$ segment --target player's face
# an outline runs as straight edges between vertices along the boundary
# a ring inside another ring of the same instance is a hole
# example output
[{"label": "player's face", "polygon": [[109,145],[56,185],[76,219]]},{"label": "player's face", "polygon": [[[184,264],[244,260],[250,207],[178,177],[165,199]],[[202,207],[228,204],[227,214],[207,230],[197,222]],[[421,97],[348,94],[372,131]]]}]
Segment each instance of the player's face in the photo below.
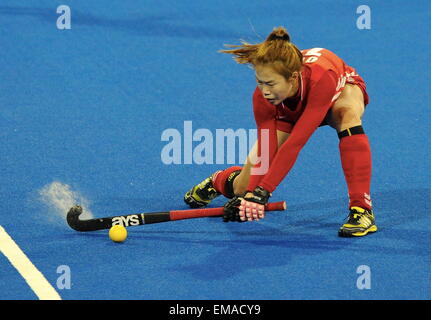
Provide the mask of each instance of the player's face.
[{"label": "player's face", "polygon": [[271,66],[265,65],[255,65],[255,72],[257,84],[261,91],[265,99],[266,99],[272,104],[276,105],[280,103],[287,98],[295,95],[298,89],[298,73],[296,72],[288,79],[276,72]]}]

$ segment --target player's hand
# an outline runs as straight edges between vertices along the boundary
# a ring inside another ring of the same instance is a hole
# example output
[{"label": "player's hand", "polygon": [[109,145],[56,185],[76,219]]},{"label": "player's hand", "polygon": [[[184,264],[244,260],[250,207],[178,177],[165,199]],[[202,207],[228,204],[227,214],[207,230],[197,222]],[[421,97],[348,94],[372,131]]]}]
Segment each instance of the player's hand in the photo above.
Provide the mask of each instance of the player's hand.
[{"label": "player's hand", "polygon": [[265,204],[267,204],[270,196],[271,196],[270,192],[259,186],[252,192],[248,192],[243,198],[240,198],[241,202],[239,208],[239,217],[241,221],[250,221],[257,220],[261,219],[265,217]]},{"label": "player's hand", "polygon": [[240,198],[236,196],[235,197],[231,199],[224,205],[224,209],[223,220],[225,222],[234,221],[238,222],[242,222],[239,215],[239,207],[241,203],[241,198]]}]

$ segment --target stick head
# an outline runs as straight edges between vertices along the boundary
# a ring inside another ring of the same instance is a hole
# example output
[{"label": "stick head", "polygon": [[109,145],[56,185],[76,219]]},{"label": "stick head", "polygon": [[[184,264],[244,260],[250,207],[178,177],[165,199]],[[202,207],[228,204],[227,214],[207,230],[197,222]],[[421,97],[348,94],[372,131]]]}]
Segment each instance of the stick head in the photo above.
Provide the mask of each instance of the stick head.
[{"label": "stick head", "polygon": [[80,215],[83,211],[82,207],[80,205],[76,205],[72,207],[71,207],[67,215]]},{"label": "stick head", "polygon": [[78,220],[79,222],[79,216],[82,214],[83,210],[81,206],[80,205],[76,205],[71,208],[70,209],[67,214],[67,222],[70,227],[75,230],[80,231],[79,225]]}]

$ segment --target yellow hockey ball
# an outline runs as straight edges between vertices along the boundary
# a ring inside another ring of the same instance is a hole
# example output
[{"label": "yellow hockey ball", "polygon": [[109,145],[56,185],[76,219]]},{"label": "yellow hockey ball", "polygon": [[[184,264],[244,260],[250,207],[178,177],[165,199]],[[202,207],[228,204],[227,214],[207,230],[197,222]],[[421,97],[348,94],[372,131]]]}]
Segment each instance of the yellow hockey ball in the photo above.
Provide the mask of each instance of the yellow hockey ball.
[{"label": "yellow hockey ball", "polygon": [[114,225],[110,228],[109,232],[109,236],[112,241],[117,242],[123,242],[126,240],[127,236],[127,229],[124,227],[120,225]]}]

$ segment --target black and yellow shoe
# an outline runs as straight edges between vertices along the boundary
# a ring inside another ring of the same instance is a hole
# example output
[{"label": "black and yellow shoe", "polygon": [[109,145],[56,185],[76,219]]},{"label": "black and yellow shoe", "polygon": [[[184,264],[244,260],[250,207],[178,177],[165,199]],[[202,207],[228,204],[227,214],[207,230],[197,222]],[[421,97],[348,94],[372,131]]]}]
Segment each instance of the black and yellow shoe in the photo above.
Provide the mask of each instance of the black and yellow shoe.
[{"label": "black and yellow shoe", "polygon": [[341,237],[355,237],[364,236],[370,233],[377,231],[377,227],[375,223],[375,218],[372,210],[368,210],[358,207],[351,207],[349,215],[347,221],[339,230],[338,235]]},{"label": "black and yellow shoe", "polygon": [[185,194],[184,199],[185,203],[189,205],[192,208],[198,208],[203,207],[209,204],[213,200],[222,193],[217,192],[213,185],[212,175],[207,178],[197,185],[191,189]]}]

